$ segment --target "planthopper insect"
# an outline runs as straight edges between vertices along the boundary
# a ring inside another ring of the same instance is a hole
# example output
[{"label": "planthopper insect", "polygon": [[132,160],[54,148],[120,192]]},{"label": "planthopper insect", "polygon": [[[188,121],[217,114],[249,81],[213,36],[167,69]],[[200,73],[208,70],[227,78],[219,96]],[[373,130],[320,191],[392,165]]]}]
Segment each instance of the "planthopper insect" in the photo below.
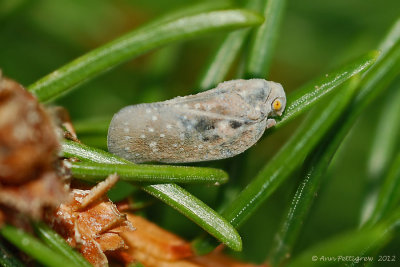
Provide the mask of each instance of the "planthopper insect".
[{"label": "planthopper insect", "polygon": [[178,97],[162,102],[127,106],[114,115],[108,130],[108,148],[110,152],[136,163],[154,161],[170,163],[195,162],[221,159],[231,157],[243,152],[257,142],[267,128],[274,126],[276,122],[272,117],[281,115],[285,108],[286,102],[285,92],[280,84],[262,79],[252,79],[248,80],[232,80],[221,83],[214,89],[194,95]]}]

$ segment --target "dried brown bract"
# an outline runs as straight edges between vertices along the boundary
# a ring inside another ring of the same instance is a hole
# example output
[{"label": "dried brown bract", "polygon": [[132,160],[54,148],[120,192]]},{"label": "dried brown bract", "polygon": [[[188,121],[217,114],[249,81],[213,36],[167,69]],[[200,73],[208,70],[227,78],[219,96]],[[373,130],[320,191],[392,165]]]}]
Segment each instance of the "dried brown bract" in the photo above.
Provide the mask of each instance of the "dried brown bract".
[{"label": "dried brown bract", "polygon": [[90,190],[73,189],[71,194],[73,198],[69,203],[61,204],[57,211],[49,216],[48,220],[51,226],[60,234],[64,237],[71,246],[77,247],[86,259],[95,266],[107,266],[108,262],[105,252],[113,252],[125,248],[127,248],[124,241],[121,237],[121,233],[133,231],[133,227],[131,223],[126,220],[126,216],[120,213],[112,202],[105,195],[108,190],[114,185],[118,178],[116,175],[110,175],[107,179]]},{"label": "dried brown bract", "polygon": [[139,262],[148,267],[255,267],[256,265],[242,263],[230,258],[222,253],[221,248],[208,255],[204,256],[194,256],[189,243],[181,238],[165,230],[143,218],[132,214],[128,214],[128,220],[132,222],[136,227],[136,231],[132,232],[127,232],[122,234],[129,248],[127,254],[133,256],[134,260]]},{"label": "dried brown bract", "polygon": [[56,173],[57,152],[59,148],[59,142],[50,118],[44,109],[31,94],[15,81],[6,78],[2,78],[0,73],[0,204],[6,207],[3,211],[10,208],[36,218],[40,217],[45,207],[56,207],[65,198],[66,194],[63,183]]},{"label": "dried brown bract", "polygon": [[163,229],[142,217],[131,214],[128,214],[128,220],[134,224],[137,230],[130,233],[124,233],[123,236],[130,248],[129,251],[137,260],[141,261],[145,258],[151,259],[152,258],[168,261],[175,261],[180,259],[189,257],[193,255],[190,244],[179,237]]}]

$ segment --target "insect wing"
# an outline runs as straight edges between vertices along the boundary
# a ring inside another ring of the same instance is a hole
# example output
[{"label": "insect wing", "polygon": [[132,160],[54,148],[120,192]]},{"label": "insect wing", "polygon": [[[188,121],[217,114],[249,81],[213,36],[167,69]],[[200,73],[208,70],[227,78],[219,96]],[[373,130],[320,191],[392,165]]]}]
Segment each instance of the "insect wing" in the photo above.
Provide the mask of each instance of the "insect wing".
[{"label": "insect wing", "polygon": [[265,101],[270,91],[270,86],[263,80],[256,79],[251,81],[240,80],[230,81],[219,84],[217,88],[199,94],[176,98],[162,102],[129,106],[118,112],[114,117],[110,125],[108,139],[108,145],[110,152],[135,162],[157,161],[171,163],[204,161],[220,159],[234,156],[249,148],[260,138],[268,124],[267,116],[269,112],[265,112],[269,106]]},{"label": "insect wing", "polygon": [[255,143],[265,130],[265,121],[255,122],[229,116],[222,116],[217,113],[207,112],[189,108],[182,108],[179,104],[167,105],[158,103],[130,106],[122,110],[114,116],[109,129],[108,144],[110,152],[134,162],[147,162],[151,161],[170,162],[189,162],[211,160],[230,157],[242,152]]}]

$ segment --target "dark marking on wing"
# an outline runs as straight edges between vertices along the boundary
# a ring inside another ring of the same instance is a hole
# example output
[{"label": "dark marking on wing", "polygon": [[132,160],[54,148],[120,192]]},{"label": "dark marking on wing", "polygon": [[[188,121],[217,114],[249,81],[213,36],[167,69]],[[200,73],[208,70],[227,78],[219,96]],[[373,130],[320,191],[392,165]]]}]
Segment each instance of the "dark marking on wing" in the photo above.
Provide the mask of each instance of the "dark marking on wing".
[{"label": "dark marking on wing", "polygon": [[245,99],[244,99],[248,104],[253,105],[258,102],[265,102],[265,101],[268,96],[265,91],[264,88],[258,88],[254,90],[253,91],[250,95],[249,93]]},{"label": "dark marking on wing", "polygon": [[222,138],[217,134],[215,134],[211,136],[204,136],[203,135],[202,140],[206,142],[209,141],[211,142],[216,141]]},{"label": "dark marking on wing", "polygon": [[[214,122],[210,120],[205,118],[201,118],[195,125],[194,128],[199,132],[204,132],[210,130],[215,129]],[[207,141],[206,139],[205,141]]]},{"label": "dark marking on wing", "polygon": [[267,97],[266,90],[265,92],[264,88],[260,88],[260,90],[259,88],[257,92],[256,90],[255,97],[256,99],[260,101],[264,101]]},{"label": "dark marking on wing", "polygon": [[242,124],[241,122],[233,120],[232,120],[228,122],[230,123],[229,124],[231,128],[235,129],[239,128]]},{"label": "dark marking on wing", "polygon": [[211,135],[210,141],[215,141],[220,139],[222,138],[218,135],[216,134],[212,136]]}]

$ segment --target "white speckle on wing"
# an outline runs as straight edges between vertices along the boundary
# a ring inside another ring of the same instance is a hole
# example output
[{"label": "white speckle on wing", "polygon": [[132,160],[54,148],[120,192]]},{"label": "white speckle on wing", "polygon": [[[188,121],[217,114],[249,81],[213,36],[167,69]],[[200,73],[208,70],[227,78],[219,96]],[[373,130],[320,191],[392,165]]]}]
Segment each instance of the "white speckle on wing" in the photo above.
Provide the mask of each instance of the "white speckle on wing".
[{"label": "white speckle on wing", "polygon": [[199,146],[198,144],[198,149],[202,149],[204,147],[201,143]]},{"label": "white speckle on wing", "polygon": [[125,147],[124,150],[128,152],[130,151],[130,148],[129,147]]},{"label": "white speckle on wing", "polygon": [[197,103],[193,106],[197,109],[198,109],[202,106],[198,103]]},{"label": "white speckle on wing", "polygon": [[179,136],[180,138],[180,140],[184,140],[185,136],[182,132]]},{"label": "white speckle on wing", "polygon": [[141,133],[140,138],[145,139],[146,137],[146,135],[145,134],[142,134]]},{"label": "white speckle on wing", "polygon": [[150,108],[147,108],[146,111],[147,114],[150,114],[152,112]]},{"label": "white speckle on wing", "polygon": [[130,136],[124,136],[124,139],[127,141],[131,140],[133,138]]},{"label": "white speckle on wing", "polygon": [[154,128],[149,127],[148,130],[150,132],[154,132]]},{"label": "white speckle on wing", "polygon": [[166,128],[168,129],[172,129],[172,125],[170,124],[166,124]]},{"label": "white speckle on wing", "polygon": [[178,145],[177,143],[174,143],[173,146],[174,147],[176,148]]},{"label": "white speckle on wing", "polygon": [[150,142],[149,145],[150,148],[155,148],[157,144],[156,142]]},{"label": "white speckle on wing", "polygon": [[165,134],[160,134],[160,137],[163,138],[165,137]]},{"label": "white speckle on wing", "polygon": [[152,118],[153,121],[155,121],[159,118],[157,116],[153,115]]}]

